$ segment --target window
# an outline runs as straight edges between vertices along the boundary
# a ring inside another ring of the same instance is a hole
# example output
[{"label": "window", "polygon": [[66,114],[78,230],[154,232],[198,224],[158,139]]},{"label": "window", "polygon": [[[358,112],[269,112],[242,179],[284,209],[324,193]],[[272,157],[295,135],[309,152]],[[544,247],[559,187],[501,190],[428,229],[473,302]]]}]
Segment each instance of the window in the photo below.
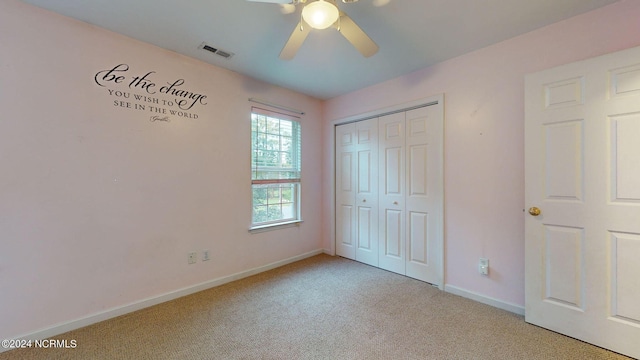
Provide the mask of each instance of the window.
[{"label": "window", "polygon": [[301,134],[300,123],[293,117],[256,108],[253,108],[251,116],[252,128],[252,159],[252,228],[267,226],[300,221],[300,190],[301,168]]}]

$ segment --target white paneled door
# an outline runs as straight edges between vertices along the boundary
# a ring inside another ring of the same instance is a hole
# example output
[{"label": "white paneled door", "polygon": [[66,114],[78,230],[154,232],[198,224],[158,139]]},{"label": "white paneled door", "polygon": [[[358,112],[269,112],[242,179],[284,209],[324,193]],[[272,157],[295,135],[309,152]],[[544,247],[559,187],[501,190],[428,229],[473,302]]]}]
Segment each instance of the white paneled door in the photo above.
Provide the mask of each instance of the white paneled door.
[{"label": "white paneled door", "polygon": [[405,236],[406,230],[404,225],[406,220],[405,199],[406,192],[405,187],[405,112],[383,116],[379,120],[379,129],[380,137],[379,141],[380,153],[379,196],[380,208],[379,217],[380,253],[379,266],[383,269],[402,274],[406,274],[406,268],[405,264],[406,256]]},{"label": "white paneled door", "polygon": [[406,194],[405,201],[406,221],[406,275],[418,279],[434,284],[442,283],[441,275],[439,270],[442,264],[441,260],[443,251],[441,239],[442,235],[443,195],[443,134],[442,107],[431,106],[417,109],[406,112],[406,161],[405,184]]},{"label": "white paneled door", "polygon": [[378,150],[377,119],[371,119],[364,121],[343,125],[336,128],[336,253],[341,256],[372,265],[378,267],[378,228],[377,224],[378,210]]},{"label": "white paneled door", "polygon": [[636,48],[552,69],[527,76],[525,88],[525,182],[527,214],[525,224],[526,296],[526,321],[636,358],[640,358],[640,48]]},{"label": "white paneled door", "polygon": [[379,121],[380,145],[380,198],[379,230],[380,242],[380,268],[399,273],[434,284],[442,284],[441,266],[442,257],[443,169],[442,142],[443,134],[442,107],[430,106],[380,117]]},{"label": "white paneled door", "polygon": [[351,259],[355,259],[356,247],[356,211],[355,207],[356,195],[356,146],[356,124],[352,123],[336,127],[335,132],[336,154],[335,152],[336,170],[336,180],[335,178],[336,190],[335,210],[336,216],[336,254],[343,257]]},{"label": "white paneled door", "polygon": [[357,224],[356,241],[356,249],[355,260],[374,266],[378,266],[378,231],[377,227],[378,207],[378,169],[378,128],[377,119],[371,119],[356,123],[356,135],[357,143],[356,154],[357,164],[356,169],[357,173],[356,194],[356,220]]},{"label": "white paneled door", "polygon": [[440,286],[443,284],[443,112],[442,98],[438,102],[410,110],[394,112],[372,119],[336,126],[336,253],[341,256],[356,260]]}]

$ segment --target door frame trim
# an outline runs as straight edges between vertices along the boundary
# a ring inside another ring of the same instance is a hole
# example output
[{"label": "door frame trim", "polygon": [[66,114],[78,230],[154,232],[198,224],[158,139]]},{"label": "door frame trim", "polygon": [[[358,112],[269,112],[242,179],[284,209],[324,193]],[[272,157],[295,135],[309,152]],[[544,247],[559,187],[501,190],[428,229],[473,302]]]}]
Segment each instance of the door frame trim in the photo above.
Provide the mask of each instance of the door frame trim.
[{"label": "door frame trim", "polygon": [[336,126],[364,120],[391,114],[407,111],[423,107],[438,105],[442,105],[443,127],[442,142],[443,146],[442,157],[443,172],[442,217],[440,233],[441,235],[441,240],[438,246],[440,250],[440,263],[438,269],[441,281],[441,283],[437,285],[440,290],[445,290],[445,259],[444,255],[445,233],[444,225],[445,221],[445,215],[444,211],[445,205],[444,182],[444,132],[446,128],[444,125],[444,93],[443,93],[408,102],[377,109],[363,113],[346,117],[331,121],[331,132],[329,148],[331,162],[330,171],[330,205],[329,209],[330,213],[330,249],[326,252],[332,256],[336,256],[336,214],[335,210],[336,202],[336,155],[335,151],[336,137]]}]

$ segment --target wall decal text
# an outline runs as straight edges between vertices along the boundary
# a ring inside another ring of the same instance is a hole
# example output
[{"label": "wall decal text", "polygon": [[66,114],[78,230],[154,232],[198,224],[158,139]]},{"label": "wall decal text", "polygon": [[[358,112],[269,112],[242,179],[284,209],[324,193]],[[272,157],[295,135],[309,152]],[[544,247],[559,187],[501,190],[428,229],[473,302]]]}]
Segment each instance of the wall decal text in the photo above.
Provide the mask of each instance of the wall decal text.
[{"label": "wall decal text", "polygon": [[[198,105],[207,105],[207,95],[195,92],[185,87],[185,80],[180,78],[176,80],[158,84],[152,79],[157,72],[149,71],[142,75],[127,76],[130,69],[128,64],[119,64],[112,68],[98,71],[93,78],[96,84],[107,89],[109,95],[116,98],[113,102],[114,106],[142,111],[147,111],[154,114],[150,116],[150,122],[170,122],[169,117],[164,115],[171,115],[186,118],[197,119],[198,115],[194,111]],[[120,91],[116,88],[125,88]]]}]

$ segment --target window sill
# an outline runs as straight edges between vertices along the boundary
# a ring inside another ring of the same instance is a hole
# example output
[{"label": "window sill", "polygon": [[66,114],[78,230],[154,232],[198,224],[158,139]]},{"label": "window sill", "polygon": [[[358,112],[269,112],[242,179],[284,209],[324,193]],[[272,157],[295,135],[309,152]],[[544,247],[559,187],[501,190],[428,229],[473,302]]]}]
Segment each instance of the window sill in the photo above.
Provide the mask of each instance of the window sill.
[{"label": "window sill", "polygon": [[257,233],[275,230],[291,227],[296,227],[300,225],[303,221],[304,220],[294,220],[294,221],[272,224],[256,226],[250,228],[249,231],[251,233]]}]

